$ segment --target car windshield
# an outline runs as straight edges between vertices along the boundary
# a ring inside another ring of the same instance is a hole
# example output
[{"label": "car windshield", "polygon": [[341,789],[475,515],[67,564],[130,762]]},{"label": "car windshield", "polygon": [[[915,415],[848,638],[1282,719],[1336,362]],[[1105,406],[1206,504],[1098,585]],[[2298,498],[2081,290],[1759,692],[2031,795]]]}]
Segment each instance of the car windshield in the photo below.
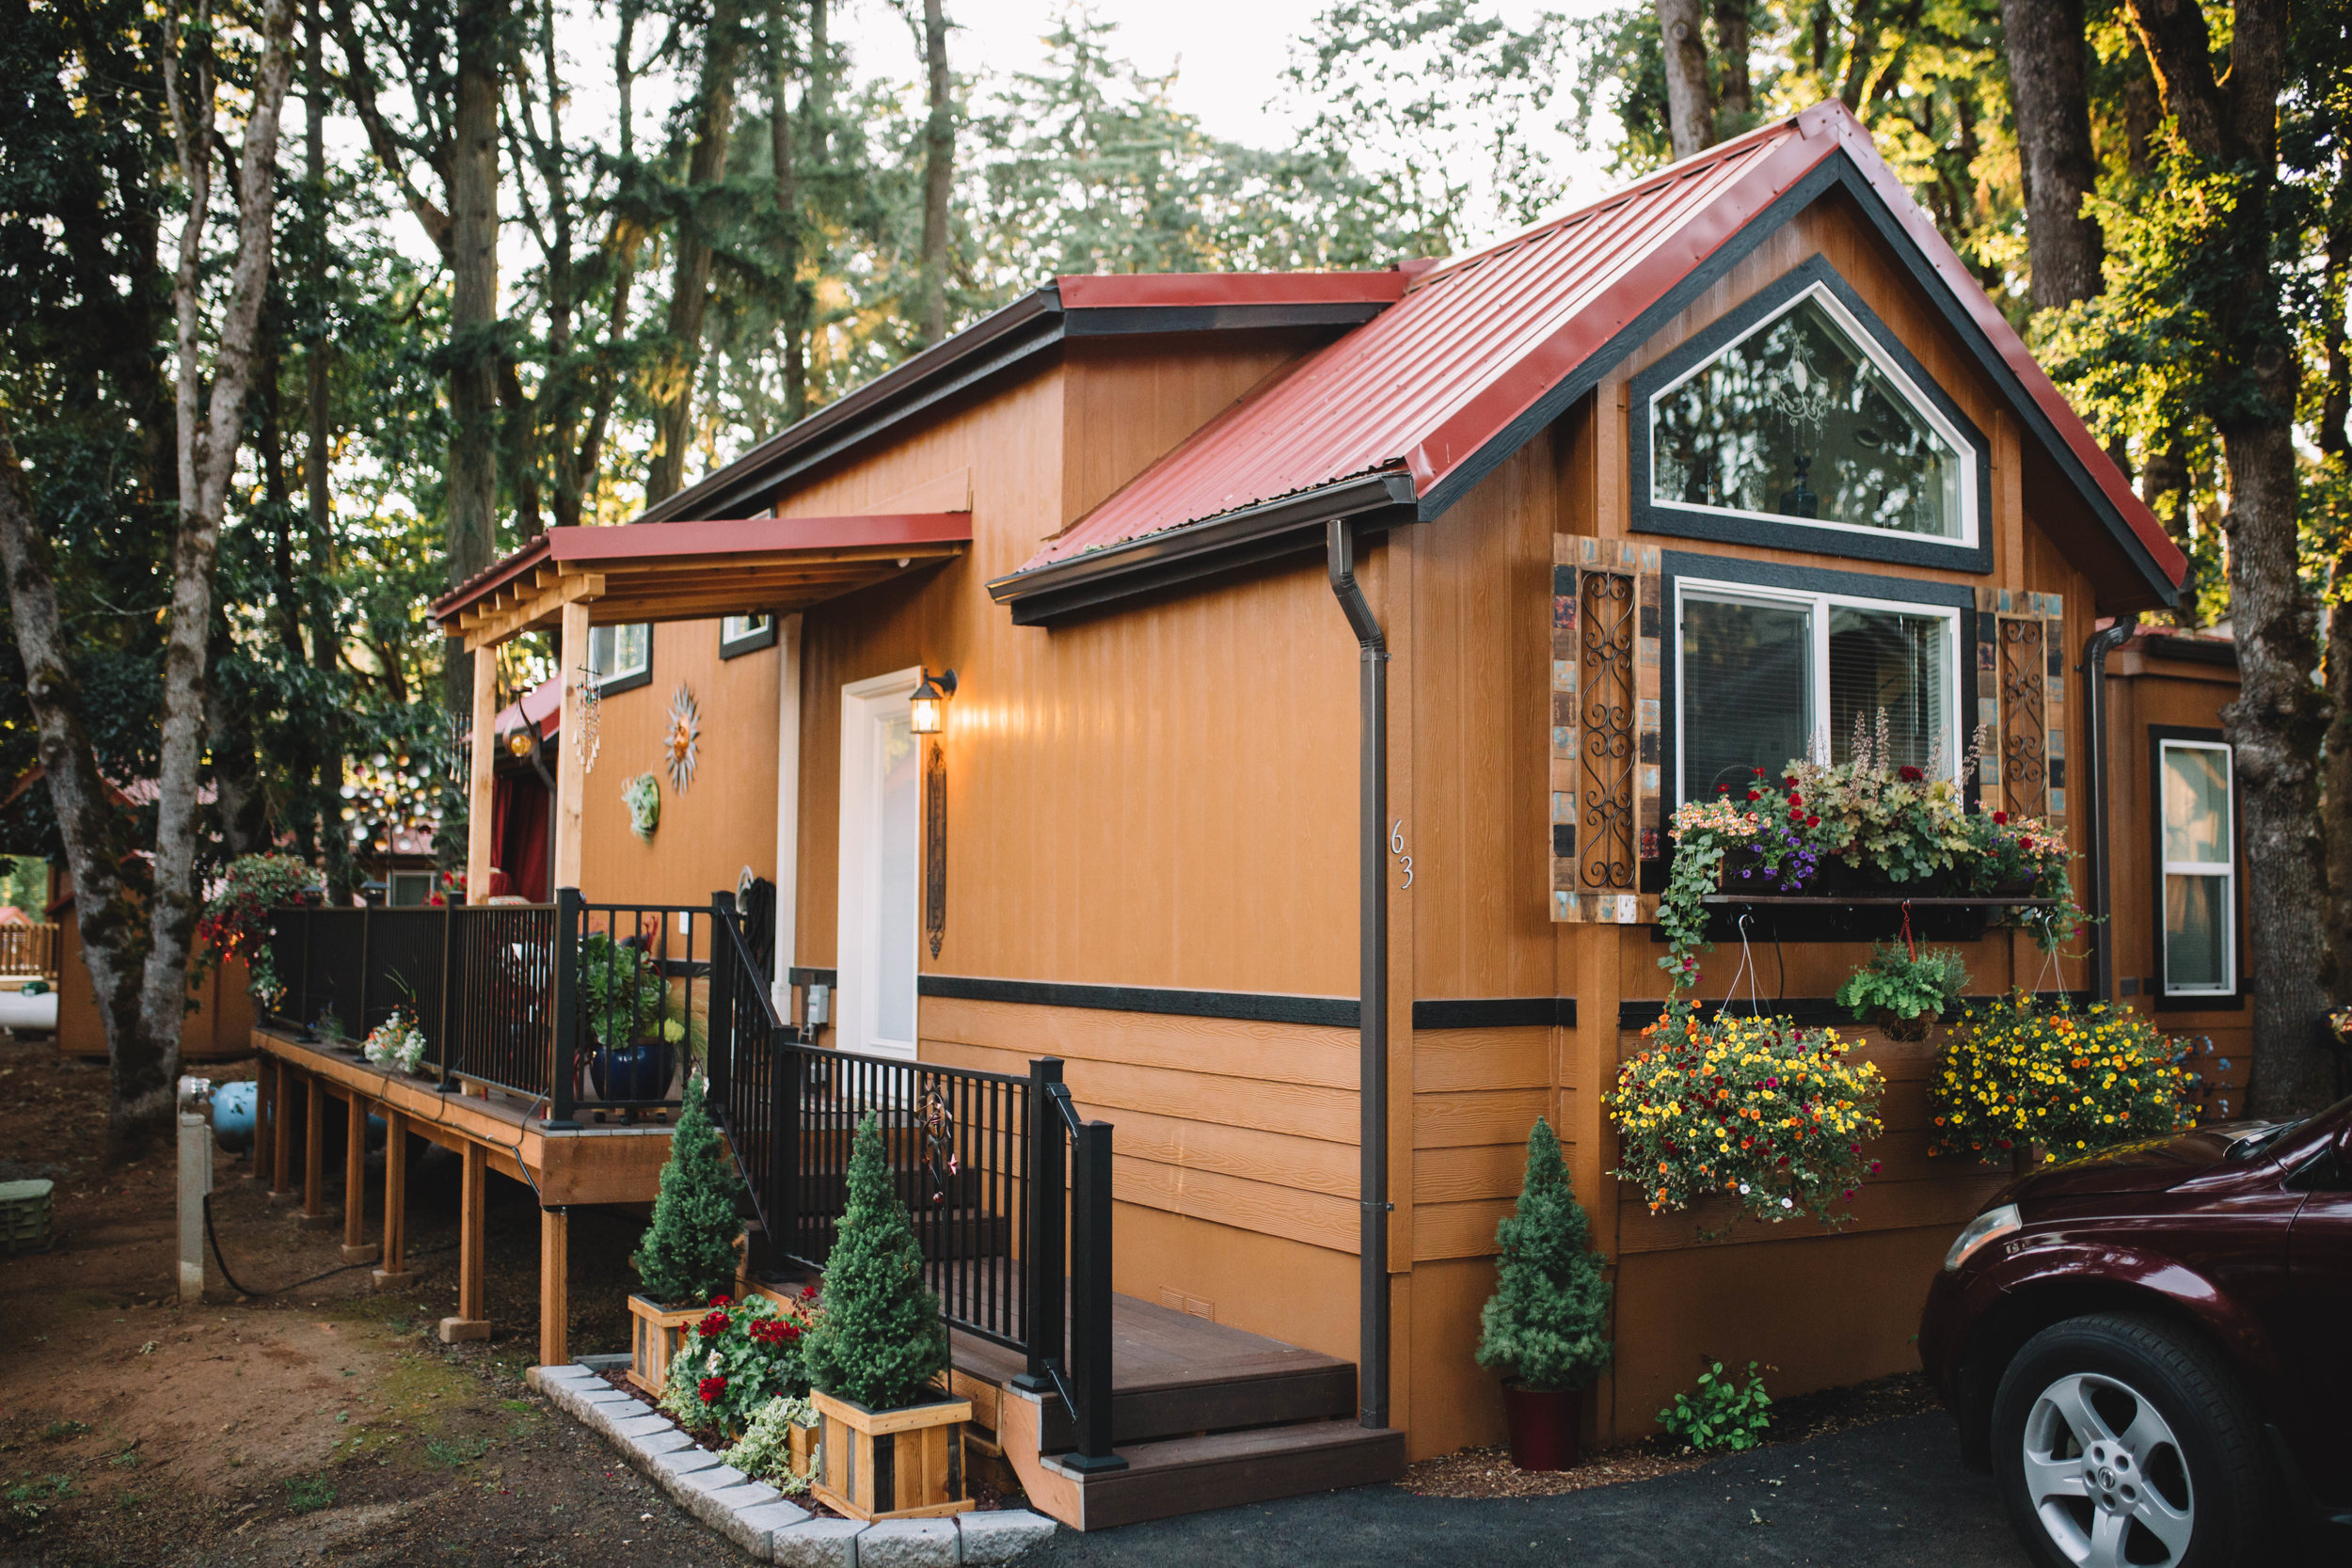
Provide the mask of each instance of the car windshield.
[{"label": "car windshield", "polygon": [[2232,1160],[2249,1159],[2262,1153],[2284,1136],[2304,1125],[2304,1118],[2257,1130],[2235,1139],[2227,1148],[2225,1158]]}]

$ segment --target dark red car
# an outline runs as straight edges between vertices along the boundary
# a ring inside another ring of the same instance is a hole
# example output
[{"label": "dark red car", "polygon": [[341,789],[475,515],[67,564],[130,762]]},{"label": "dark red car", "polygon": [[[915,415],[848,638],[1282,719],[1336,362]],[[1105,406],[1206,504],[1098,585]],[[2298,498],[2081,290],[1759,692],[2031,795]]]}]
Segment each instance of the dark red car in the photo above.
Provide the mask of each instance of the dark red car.
[{"label": "dark red car", "polygon": [[2217,1126],[2042,1169],[2011,1184],[1961,1233],[1930,1293],[1919,1336],[1924,1366],[1959,1420],[1967,1462],[1993,1471],[2026,1550],[2052,1568],[2185,1568],[2280,1562],[2304,1529],[2352,1559],[2352,1100],[2299,1123]]}]

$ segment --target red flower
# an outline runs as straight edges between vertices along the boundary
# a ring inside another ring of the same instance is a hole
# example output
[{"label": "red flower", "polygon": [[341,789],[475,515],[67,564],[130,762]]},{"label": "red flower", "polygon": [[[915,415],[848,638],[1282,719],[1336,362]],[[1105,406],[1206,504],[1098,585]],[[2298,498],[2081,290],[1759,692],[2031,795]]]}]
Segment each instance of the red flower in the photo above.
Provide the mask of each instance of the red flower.
[{"label": "red flower", "polygon": [[1799,806],[1804,803],[1802,795],[1792,790],[1788,796],[1788,801],[1793,806]]},{"label": "red flower", "polygon": [[1793,790],[1797,787],[1798,780],[1791,774],[1784,779],[1784,787]]},{"label": "red flower", "polygon": [[797,1323],[780,1323],[777,1338],[780,1343],[795,1341],[802,1337],[803,1330]]},{"label": "red flower", "polygon": [[805,1301],[815,1301],[818,1297],[818,1288],[812,1285],[803,1289],[799,1299]]},{"label": "red flower", "polygon": [[1924,778],[1924,771],[1916,766],[1905,765],[1899,768],[1899,777],[1902,782],[1913,783],[1922,782]]},{"label": "red flower", "polygon": [[723,1308],[729,1307],[732,1303],[732,1298],[723,1294],[711,1299],[709,1306],[714,1308]]},{"label": "red flower", "polygon": [[1806,815],[1801,806],[1791,808],[1788,815],[1788,819],[1792,822],[1803,822]]},{"label": "red flower", "polygon": [[1766,769],[1760,767],[1756,767],[1752,769],[1754,776],[1762,777],[1766,775]]},{"label": "red flower", "polygon": [[1727,794],[1730,786],[1726,784],[1718,784],[1718,794]]},{"label": "red flower", "polygon": [[2008,821],[2008,814],[2004,811],[1997,811],[1993,814],[1993,819],[1995,825],[2006,825]]},{"label": "red flower", "polygon": [[1807,828],[1819,828],[1821,819],[1817,816],[1807,816],[1806,822]]},{"label": "red flower", "polygon": [[706,1376],[698,1382],[698,1396],[704,1403],[714,1403],[723,1393],[726,1386],[726,1378],[720,1376]]},{"label": "red flower", "polygon": [[1757,801],[1760,798],[1760,792],[1754,790],[1749,790],[1746,794],[1746,800],[1751,802]]},{"label": "red flower", "polygon": [[700,1337],[707,1338],[718,1337],[729,1326],[730,1320],[725,1310],[712,1310],[697,1323],[696,1331]]}]

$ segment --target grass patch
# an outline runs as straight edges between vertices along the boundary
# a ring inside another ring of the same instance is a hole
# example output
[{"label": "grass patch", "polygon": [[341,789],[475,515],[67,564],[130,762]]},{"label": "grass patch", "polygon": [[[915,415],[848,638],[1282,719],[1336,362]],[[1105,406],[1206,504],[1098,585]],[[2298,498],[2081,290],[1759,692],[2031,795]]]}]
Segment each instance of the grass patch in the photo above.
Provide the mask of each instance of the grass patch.
[{"label": "grass patch", "polygon": [[324,1477],[305,1477],[288,1480],[285,1483],[286,1504],[290,1512],[298,1515],[316,1512],[334,1504],[337,1495],[331,1484]]},{"label": "grass patch", "polygon": [[475,1436],[452,1439],[428,1438],[424,1444],[427,1456],[434,1464],[449,1468],[462,1467],[480,1458],[494,1446],[491,1438]]},{"label": "grass patch", "polygon": [[138,1450],[135,1447],[127,1449],[113,1456],[109,1462],[111,1465],[120,1468],[135,1468],[141,1463]]},{"label": "grass patch", "polygon": [[40,1435],[43,1440],[51,1442],[62,1442],[88,1433],[92,1429],[88,1423],[77,1420],[62,1419],[53,1421],[43,1428]]}]

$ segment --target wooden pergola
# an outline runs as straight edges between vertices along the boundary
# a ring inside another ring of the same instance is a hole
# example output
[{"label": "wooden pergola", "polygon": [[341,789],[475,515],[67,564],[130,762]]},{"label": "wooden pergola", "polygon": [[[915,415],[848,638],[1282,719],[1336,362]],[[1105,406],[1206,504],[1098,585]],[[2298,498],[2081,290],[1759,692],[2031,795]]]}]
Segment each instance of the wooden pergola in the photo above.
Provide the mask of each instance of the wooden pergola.
[{"label": "wooden pergola", "polygon": [[[555,527],[434,603],[434,612],[448,634],[462,637],[469,653],[486,651],[527,632],[560,626],[563,734],[579,733],[592,626],[700,620],[740,614],[788,614],[964,551],[972,537],[968,512],[670,522],[612,527]],[[467,887],[475,892],[488,887],[493,856],[494,659],[477,658],[473,665],[472,736]],[[553,886],[579,886],[584,780],[579,768],[563,768],[557,776]]]}]

